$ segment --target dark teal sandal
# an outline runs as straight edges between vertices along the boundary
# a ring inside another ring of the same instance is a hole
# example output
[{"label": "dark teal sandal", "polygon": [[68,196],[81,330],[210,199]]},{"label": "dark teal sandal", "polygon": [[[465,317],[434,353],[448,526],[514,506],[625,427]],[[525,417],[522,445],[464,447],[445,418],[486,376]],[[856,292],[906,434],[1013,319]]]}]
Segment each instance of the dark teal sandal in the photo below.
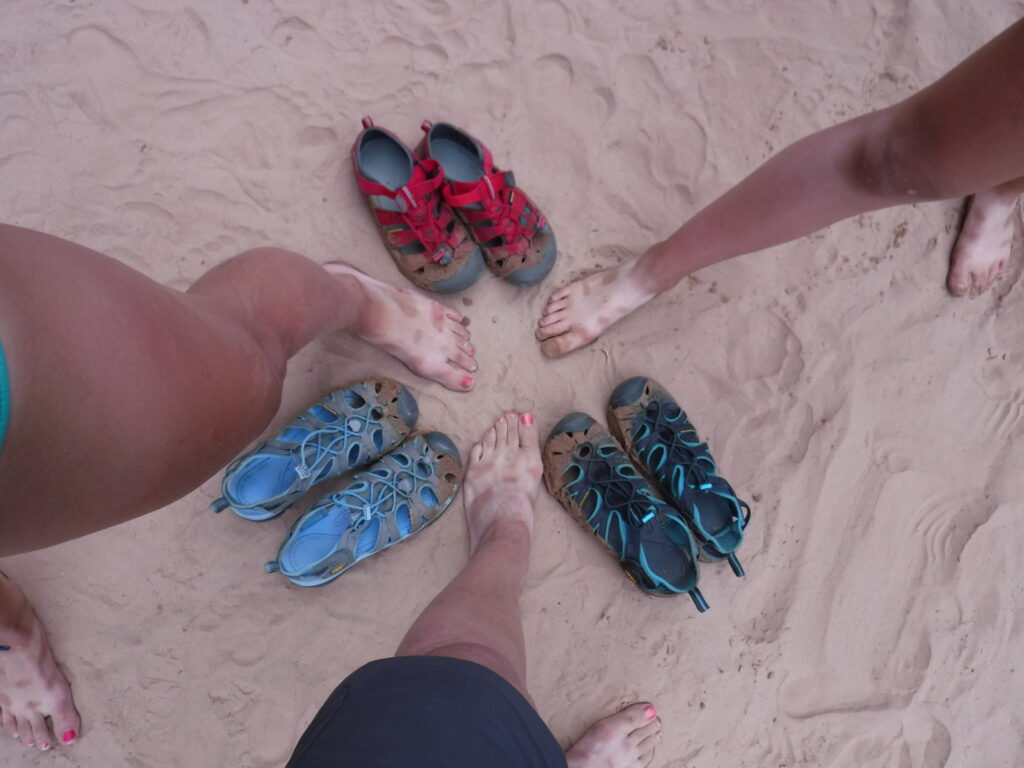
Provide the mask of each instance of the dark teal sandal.
[{"label": "dark teal sandal", "polygon": [[267,573],[280,573],[299,586],[318,586],[332,581],[360,561],[406,539],[439,519],[454,499],[461,484],[463,471],[459,452],[447,436],[436,431],[410,439],[367,469],[356,474],[345,488],[322,499],[296,522],[279,551],[277,559],[266,564]]},{"label": "dark teal sandal", "polygon": [[545,482],[550,493],[588,530],[596,535],[616,556],[627,575],[646,593],[662,596],[672,596],[688,592],[699,612],[707,611],[708,605],[697,586],[699,577],[697,541],[678,512],[664,501],[637,470],[608,431],[584,413],[572,413],[561,420],[551,432],[546,442],[543,455]]},{"label": "dark teal sandal", "polygon": [[684,411],[666,390],[654,380],[643,377],[634,377],[621,383],[611,395],[608,411],[609,427],[619,439],[632,459],[654,477],[669,500],[683,513],[699,538],[702,558],[713,560],[727,560],[736,576],[741,577],[746,574],[735,552],[741,546],[750,517],[750,506],[737,497],[731,485],[720,475],[706,443],[700,441],[698,434]]},{"label": "dark teal sandal", "polygon": [[223,496],[211,503],[211,510],[218,512],[230,507],[240,516],[248,520],[261,521],[276,517],[315,484],[370,463],[400,443],[410,433],[418,418],[418,407],[412,394],[401,384],[385,377],[355,383],[335,391],[297,416],[277,437],[262,443],[254,450],[236,459],[226,470],[222,485]]}]

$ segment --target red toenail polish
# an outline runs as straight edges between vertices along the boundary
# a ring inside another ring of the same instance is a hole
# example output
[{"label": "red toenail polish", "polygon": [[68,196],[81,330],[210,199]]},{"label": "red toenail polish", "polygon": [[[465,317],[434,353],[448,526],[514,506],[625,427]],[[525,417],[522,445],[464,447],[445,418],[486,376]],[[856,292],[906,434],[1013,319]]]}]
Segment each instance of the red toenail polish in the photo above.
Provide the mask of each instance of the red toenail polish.
[{"label": "red toenail polish", "polygon": [[75,730],[69,730],[63,734],[63,741],[66,743],[70,742],[74,740],[76,736]]},{"label": "red toenail polish", "polygon": [[41,745],[41,749],[45,750],[49,749],[49,743],[45,743]]},{"label": "red toenail polish", "polygon": [[645,717],[649,720],[654,718],[656,714],[655,709],[651,706],[645,707]]},{"label": "red toenail polish", "polygon": [[461,382],[462,387],[466,388],[472,385],[473,381],[472,377],[465,377]]},{"label": "red toenail polish", "polygon": [[30,740],[26,742],[27,746],[32,746],[34,745],[34,741],[32,740]]},{"label": "red toenail polish", "polygon": [[534,418],[531,414],[527,413],[522,415],[521,420],[524,425],[530,425],[534,423]]}]

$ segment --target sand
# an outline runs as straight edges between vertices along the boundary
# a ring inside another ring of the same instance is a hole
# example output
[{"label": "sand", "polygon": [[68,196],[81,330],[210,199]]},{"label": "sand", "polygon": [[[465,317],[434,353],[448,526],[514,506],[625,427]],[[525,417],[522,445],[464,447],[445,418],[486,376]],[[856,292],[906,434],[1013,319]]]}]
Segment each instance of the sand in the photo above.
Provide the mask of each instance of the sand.
[{"label": "sand", "polygon": [[[1020,0],[808,3],[797,0],[694,0],[690,2],[310,2],[133,0],[5,1],[0,38],[0,218],[92,246],[172,286],[185,287],[206,269],[244,248],[285,245],[321,261],[343,256],[375,276],[400,282],[354,186],[347,152],[365,113],[414,143],[422,118],[449,119],[477,133],[547,211],[560,240],[560,262],[545,285],[522,291],[489,277],[450,304],[470,316],[482,368],[475,392],[459,396],[415,377],[387,356],[343,336],[313,344],[292,361],[275,430],[302,406],[344,382],[372,373],[396,376],[414,388],[427,424],[449,431],[465,450],[499,409],[532,409],[545,429],[571,408],[601,414],[611,388],[626,375],[651,374],[677,394],[755,516],[742,555],[749,576],[736,580],[725,566],[705,568],[701,584],[712,611],[698,616],[688,600],[648,599],[628,583],[599,545],[545,494],[537,507],[536,547],[524,604],[532,696],[561,742],[574,740],[588,722],[639,696],[655,702],[666,726],[657,766],[820,766],[909,767],[1022,765],[1024,725],[1020,561],[1024,483],[1020,252],[1009,275],[978,300],[951,300],[942,287],[960,204],[922,204],[859,217],[789,245],[705,270],[619,325],[597,344],[561,361],[545,359],[531,332],[553,288],[661,238],[770,154],[806,133],[901,98],[932,80],[1022,14]],[[0,742],[0,764],[15,766],[280,766],[330,689],[354,667],[392,651],[409,623],[466,559],[468,542],[460,504],[426,533],[314,591],[262,574],[297,512],[261,526],[205,510],[220,488],[217,477],[167,509],[84,539],[1,562],[34,600],[72,682],[85,725],[80,744],[43,755]]]}]

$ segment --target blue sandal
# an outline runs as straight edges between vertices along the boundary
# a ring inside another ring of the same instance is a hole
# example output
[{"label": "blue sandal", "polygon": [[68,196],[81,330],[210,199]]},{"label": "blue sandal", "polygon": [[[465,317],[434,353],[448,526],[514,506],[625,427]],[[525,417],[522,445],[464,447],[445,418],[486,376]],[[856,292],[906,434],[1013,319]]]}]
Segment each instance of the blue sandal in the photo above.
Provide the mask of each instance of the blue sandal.
[{"label": "blue sandal", "polygon": [[266,564],[267,573],[279,572],[295,584],[302,586],[318,586],[332,581],[358,562],[411,536],[437,520],[449,506],[458,492],[464,474],[458,450],[447,436],[438,431],[415,436],[365,470],[358,473],[344,489],[323,498],[296,522],[280,549],[277,559]]},{"label": "blue sandal", "polygon": [[550,433],[543,452],[544,478],[548,490],[577,521],[601,540],[618,559],[625,573],[646,593],[662,596],[672,596],[688,592],[699,612],[707,611],[708,605],[697,586],[699,577],[697,541],[680,514],[664,501],[637,470],[608,431],[585,413],[572,413],[561,420]]},{"label": "blue sandal", "polygon": [[215,513],[230,507],[238,515],[248,520],[263,521],[276,517],[315,484],[372,462],[405,439],[415,425],[418,417],[418,407],[412,394],[401,384],[385,377],[355,383],[335,391],[297,416],[277,437],[262,443],[254,450],[239,457],[227,467],[222,485],[223,496],[209,505]]},{"label": "blue sandal", "polygon": [[736,556],[750,518],[750,506],[737,497],[731,485],[718,474],[716,464],[706,444],[702,442],[687,415],[667,391],[653,379],[634,377],[621,383],[612,393],[608,409],[609,426],[634,461],[654,477],[669,500],[682,511],[701,541],[701,555],[708,560],[727,560],[736,576],[745,576],[744,571]]}]

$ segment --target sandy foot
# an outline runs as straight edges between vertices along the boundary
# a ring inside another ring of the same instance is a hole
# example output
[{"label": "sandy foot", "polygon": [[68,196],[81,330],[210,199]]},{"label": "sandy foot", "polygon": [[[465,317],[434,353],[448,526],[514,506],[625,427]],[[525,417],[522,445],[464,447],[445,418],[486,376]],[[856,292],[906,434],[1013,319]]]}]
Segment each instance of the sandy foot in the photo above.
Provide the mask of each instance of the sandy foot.
[{"label": "sandy foot", "polygon": [[536,338],[542,342],[542,350],[548,357],[561,357],[595,340],[609,327],[657,295],[639,284],[636,275],[639,258],[579,280],[555,292],[550,298],[537,327]]},{"label": "sandy foot", "polygon": [[1010,254],[1014,228],[1013,217],[1018,197],[1017,193],[1008,193],[995,190],[990,190],[976,194],[969,200],[967,216],[951,255],[947,283],[948,290],[955,296],[982,292],[1003,272]]},{"label": "sandy foot", "polygon": [[0,574],[0,650],[0,669],[0,717],[3,729],[11,736],[18,738],[25,744],[45,751],[57,744],[69,744],[75,741],[81,728],[69,685],[54,660],[43,630],[28,601],[14,583]]},{"label": "sandy foot", "polygon": [[523,522],[532,532],[533,518],[533,507],[540,485],[542,467],[539,449],[538,430],[532,414],[511,412],[501,416],[470,451],[470,461],[465,478],[463,491],[472,549],[474,550],[488,528],[497,520],[511,520]]},{"label": "sandy foot", "polygon": [[474,387],[474,379],[468,374],[477,370],[476,353],[462,315],[410,289],[396,287],[376,280],[348,265],[338,262],[323,264],[329,273],[354,277],[363,288],[369,306],[364,323],[354,332],[369,343],[397,358],[418,375],[435,381],[452,390],[467,391]]},{"label": "sandy foot", "polygon": [[661,720],[656,715],[654,708],[649,703],[641,702],[632,705],[615,714],[598,721],[591,726],[576,745],[569,750],[566,755],[569,768],[630,768],[648,766],[653,759],[656,746],[661,737]]}]

